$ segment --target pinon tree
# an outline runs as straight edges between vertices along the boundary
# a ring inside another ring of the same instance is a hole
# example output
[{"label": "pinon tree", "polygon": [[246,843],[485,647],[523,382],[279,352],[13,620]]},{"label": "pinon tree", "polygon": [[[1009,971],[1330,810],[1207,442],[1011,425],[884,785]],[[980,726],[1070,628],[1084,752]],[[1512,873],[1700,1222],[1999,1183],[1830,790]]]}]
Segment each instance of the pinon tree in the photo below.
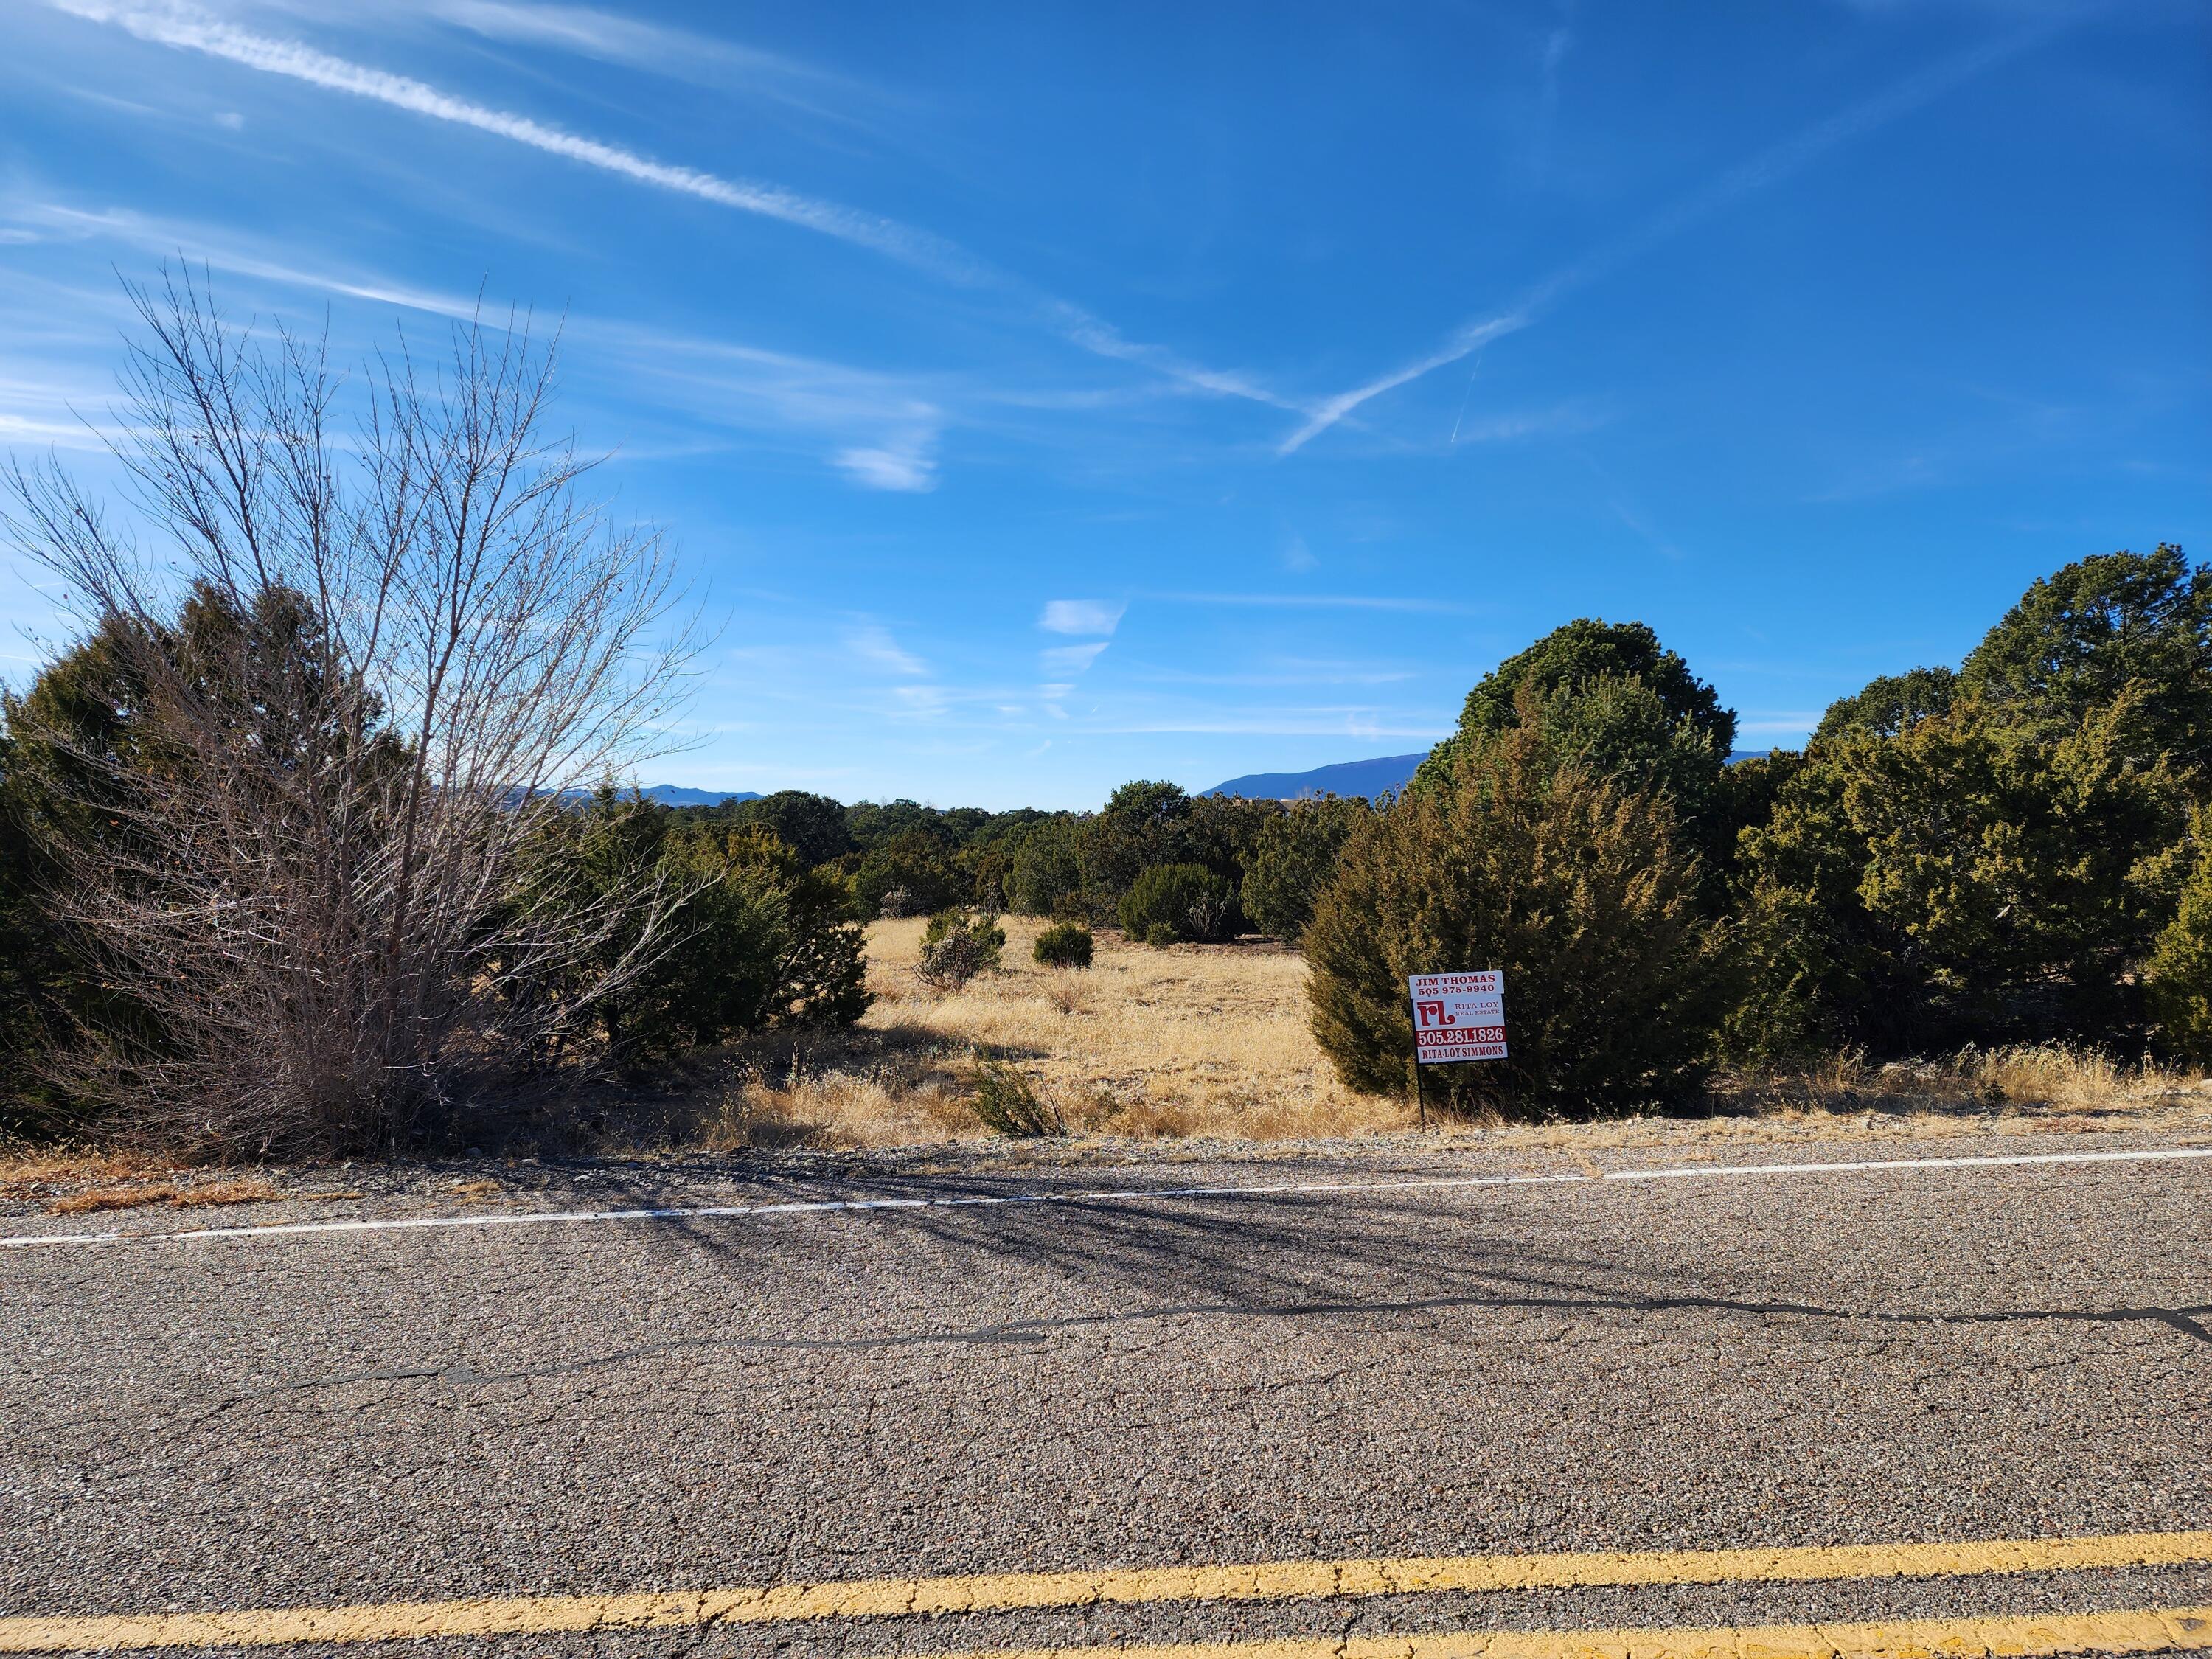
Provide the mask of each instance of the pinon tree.
[{"label": "pinon tree", "polygon": [[1699,904],[1700,867],[1665,790],[1599,775],[1546,726],[1544,694],[1525,682],[1514,722],[1461,746],[1447,775],[1353,828],[1304,936],[1313,1030],[1347,1085],[1379,1093],[1408,1089],[1413,1042],[1406,979],[1414,973],[1490,969],[1504,970],[1511,1059],[1433,1068],[1431,1097],[1524,1116],[1589,1115],[1680,1099],[1696,1091],[1714,1022],[1717,933]]},{"label": "pinon tree", "polygon": [[[224,1152],[373,1146],[403,1137],[518,1053],[544,1051],[544,1020],[575,1018],[654,959],[668,896],[518,888],[519,860],[568,790],[623,772],[663,744],[685,645],[670,623],[668,569],[654,535],[617,527],[580,489],[590,463],[549,429],[554,361],[522,325],[459,325],[434,373],[400,352],[369,364],[350,420],[323,343],[234,329],[188,275],[131,291],[145,334],[128,361],[115,459],[129,489],[118,515],[54,462],[11,467],[6,526],[18,548],[58,579],[99,658],[76,690],[107,713],[97,722],[46,717],[36,696],[9,711],[17,751],[43,754],[35,821],[48,902],[133,1019],[87,1030],[67,1082],[118,1129]],[[510,983],[574,969],[592,975],[586,993],[562,1003],[507,994]],[[601,947],[618,930],[632,945],[609,962]]]},{"label": "pinon tree", "polygon": [[1954,675],[1935,669],[1881,680],[1834,706],[1775,797],[1771,814],[1741,836],[1737,954],[1741,997],[1727,1021],[1727,1048],[1754,1060],[1845,1045],[1887,1054],[2054,1038],[2124,1048],[2191,1029],[2190,921],[2166,939],[2195,854],[2189,816],[2212,773],[2212,577],[2164,544],[2150,554],[2116,553],[2081,560],[2036,581]]},{"label": "pinon tree", "polygon": [[2172,920],[2157,937],[2146,974],[2152,1009],[2159,1020],[2159,1038],[2169,1050],[2199,1065],[2212,1064],[2212,808],[2199,808],[2193,816],[2189,868]]}]

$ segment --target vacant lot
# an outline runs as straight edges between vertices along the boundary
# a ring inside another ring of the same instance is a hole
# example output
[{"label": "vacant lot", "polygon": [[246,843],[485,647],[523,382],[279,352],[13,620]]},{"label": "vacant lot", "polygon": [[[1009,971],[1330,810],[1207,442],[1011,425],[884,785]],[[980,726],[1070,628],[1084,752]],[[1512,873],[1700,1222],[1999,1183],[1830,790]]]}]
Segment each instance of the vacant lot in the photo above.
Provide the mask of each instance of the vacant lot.
[{"label": "vacant lot", "polygon": [[[1030,954],[1040,922],[1007,916],[1005,967],[951,993],[929,990],[914,976],[923,921],[880,921],[868,930],[875,1006],[854,1033],[789,1042],[740,1055],[702,1132],[709,1145],[891,1146],[989,1137],[971,1109],[979,1057],[1018,1066],[1077,1136],[1213,1137],[1273,1140],[1374,1136],[1412,1127],[1410,1103],[1354,1094],[1339,1083],[1308,1029],[1303,957],[1273,943],[1148,948],[1100,931],[1095,966],[1085,972],[1038,968]],[[1735,1139],[1796,1133],[1856,1116],[1863,1127],[1922,1135],[2028,1127],[2078,1129],[2212,1123],[2212,1097],[2201,1077],[2046,1047],[1959,1055],[1915,1066],[1875,1066],[1850,1055],[1796,1073],[1718,1079],[1711,1103],[1716,1115],[1692,1133]],[[1689,1126],[1626,1123],[1571,1131],[1577,1140],[1679,1137]],[[1564,1132],[1533,1127],[1507,1132],[1516,1138],[1552,1138]]]},{"label": "vacant lot", "polygon": [[1358,1135],[1403,1127],[1413,1120],[1407,1103],[1356,1095],[1340,1085],[1307,1028],[1303,958],[1273,944],[1146,948],[1102,931],[1090,970],[1041,969],[1030,957],[1040,921],[1006,916],[1005,967],[947,994],[929,990],[914,976],[923,921],[881,921],[869,928],[871,986],[878,1000],[856,1032],[752,1056],[732,1089],[720,1131],[747,1140],[814,1138],[848,1146],[928,1142],[987,1133],[969,1108],[978,1057],[1007,1060],[1030,1076],[1073,1131],[1149,1137],[1203,1134],[1268,1139]]},{"label": "vacant lot", "polygon": [[[1269,942],[1151,949],[1100,931],[1094,968],[1082,972],[1038,968],[1030,955],[1039,922],[1006,916],[1004,966],[953,992],[932,991],[915,977],[921,921],[880,921],[868,930],[874,1006],[855,1030],[789,1034],[709,1055],[668,1083],[489,1113],[433,1154],[444,1182],[533,1154],[635,1158],[765,1149],[823,1151],[939,1147],[960,1167],[1139,1156],[1178,1160],[1297,1153],[1337,1157],[1365,1142],[1381,1157],[1407,1152],[1415,1116],[1407,1101],[1358,1095],[1340,1085],[1308,1030],[1303,958]],[[1847,1054],[1795,1073],[1717,1078],[1707,1116],[1514,1127],[1444,1119],[1424,1146],[1507,1152],[1627,1146],[1679,1149],[1836,1139],[1918,1140],[2021,1132],[2149,1131],[2191,1139],[2212,1133],[2212,1085],[2203,1078],[2051,1047],[1957,1054],[1914,1065],[1878,1065]],[[0,1209],[14,1200],[62,1212],[237,1204],[258,1196],[256,1188],[120,1147],[0,1147]],[[1026,1077],[1068,1130],[1066,1139],[1010,1143],[975,1115],[979,1061],[1002,1060]]]}]

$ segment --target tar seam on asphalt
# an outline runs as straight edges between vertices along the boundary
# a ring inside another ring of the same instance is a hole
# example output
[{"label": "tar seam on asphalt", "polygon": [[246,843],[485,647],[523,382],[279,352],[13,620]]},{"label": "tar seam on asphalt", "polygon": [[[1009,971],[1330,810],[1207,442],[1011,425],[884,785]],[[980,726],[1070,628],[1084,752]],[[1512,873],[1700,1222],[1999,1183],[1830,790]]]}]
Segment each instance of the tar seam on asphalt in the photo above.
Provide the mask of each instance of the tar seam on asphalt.
[{"label": "tar seam on asphalt", "polygon": [[1191,1317],[1222,1317],[1261,1320],[1401,1314],[1457,1309],[1649,1312],[1700,1310],[1766,1317],[1795,1317],[1918,1326],[2025,1323],[2159,1323],[2198,1342],[2212,1345],[2212,1330],[2198,1321],[2212,1315],[2212,1304],[2098,1310],[2012,1310],[1964,1313],[1859,1311],[1789,1303],[1765,1303],[1698,1296],[1640,1297],[1498,1297],[1468,1295],[1386,1302],[1320,1301],[1273,1304],[1198,1304],[1003,1322],[957,1330],[841,1338],[712,1337],[672,1340],[541,1367],[500,1372],[480,1372],[465,1364],[403,1366],[319,1377],[253,1391],[264,1396],[372,1382],[435,1380],[465,1388],[527,1382],[618,1367],[678,1353],[718,1351],[877,1351],[936,1345],[1023,1346],[1041,1342],[1057,1332]]}]

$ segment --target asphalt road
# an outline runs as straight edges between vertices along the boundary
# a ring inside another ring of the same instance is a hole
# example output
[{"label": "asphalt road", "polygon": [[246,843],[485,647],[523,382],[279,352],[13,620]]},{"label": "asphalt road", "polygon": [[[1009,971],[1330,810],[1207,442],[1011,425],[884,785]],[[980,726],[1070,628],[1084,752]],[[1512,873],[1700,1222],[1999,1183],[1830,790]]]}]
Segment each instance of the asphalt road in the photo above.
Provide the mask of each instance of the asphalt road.
[{"label": "asphalt road", "polygon": [[[80,1615],[770,1586],[809,1581],[1273,1561],[2039,1538],[2212,1529],[2212,1159],[1358,1190],[1357,1183],[1419,1178],[1403,1161],[1141,1170],[1129,1187],[1346,1182],[1354,1190],[51,1245],[0,1250],[0,1615]],[[911,1652],[1437,1631],[1913,1618],[2212,1604],[2212,1565],[1772,1584],[1658,1584],[834,1618],[687,1629],[445,1638],[410,1653]],[[1098,1170],[717,1185],[707,1200],[1066,1192],[1114,1183]],[[1596,1153],[1520,1167],[1590,1172],[1650,1164],[1650,1154]],[[599,1183],[528,1198],[532,1209],[608,1204]],[[2050,1152],[2051,1138],[1928,1152]],[[16,1217],[1,1232],[51,1231],[58,1223]]]}]

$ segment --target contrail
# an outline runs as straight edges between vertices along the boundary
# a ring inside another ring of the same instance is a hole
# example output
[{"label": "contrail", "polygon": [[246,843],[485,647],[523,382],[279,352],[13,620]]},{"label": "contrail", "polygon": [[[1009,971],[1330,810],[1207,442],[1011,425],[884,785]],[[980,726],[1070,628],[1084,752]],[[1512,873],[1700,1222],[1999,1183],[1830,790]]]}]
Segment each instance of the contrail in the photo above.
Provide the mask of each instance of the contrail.
[{"label": "contrail", "polygon": [[56,9],[94,21],[113,25],[148,42],[192,52],[491,134],[629,179],[799,227],[881,254],[958,287],[995,289],[1015,296],[1061,337],[1093,356],[1134,363],[1193,389],[1310,416],[1310,406],[1282,397],[1244,376],[1194,364],[1163,348],[1132,342],[1080,307],[1044,294],[945,238],[884,216],[869,214],[775,185],[726,177],[675,164],[453,94],[420,81],[341,58],[298,43],[246,30],[181,5],[137,3],[132,0],[48,0]]},{"label": "contrail", "polygon": [[1662,212],[1632,234],[1562,267],[1533,286],[1508,311],[1462,325],[1441,348],[1403,368],[1320,403],[1310,419],[1279,444],[1278,453],[1290,455],[1370,399],[1460,360],[1493,340],[1526,328],[1554,303],[1759,191],[1788,179],[1830,151],[1917,108],[2045,40],[2076,19],[2062,17],[1937,62],[1727,171],[1713,182]]}]

